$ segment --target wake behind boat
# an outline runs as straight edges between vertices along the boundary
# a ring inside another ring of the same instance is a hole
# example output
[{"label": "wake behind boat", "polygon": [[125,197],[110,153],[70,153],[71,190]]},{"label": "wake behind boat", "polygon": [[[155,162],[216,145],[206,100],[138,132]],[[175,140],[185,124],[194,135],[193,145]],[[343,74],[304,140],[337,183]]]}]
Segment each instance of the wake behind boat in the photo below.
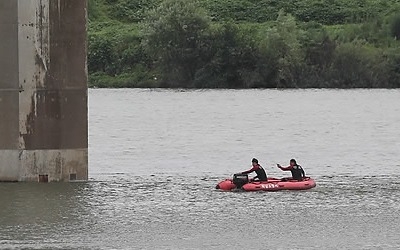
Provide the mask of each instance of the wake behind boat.
[{"label": "wake behind boat", "polygon": [[218,183],[216,189],[227,191],[233,190],[256,191],[269,191],[292,190],[303,190],[310,189],[316,186],[316,182],[311,178],[307,177],[300,181],[289,178],[277,179],[279,178],[268,178],[267,181],[250,181],[247,174],[234,174],[233,179],[227,179]]}]

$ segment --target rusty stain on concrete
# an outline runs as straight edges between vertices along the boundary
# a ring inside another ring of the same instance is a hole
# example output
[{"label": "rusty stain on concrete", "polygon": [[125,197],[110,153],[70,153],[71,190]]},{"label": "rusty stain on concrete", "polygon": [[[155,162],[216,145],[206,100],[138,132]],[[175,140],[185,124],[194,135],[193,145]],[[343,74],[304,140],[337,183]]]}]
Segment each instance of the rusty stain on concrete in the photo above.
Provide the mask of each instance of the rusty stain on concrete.
[{"label": "rusty stain on concrete", "polygon": [[48,177],[49,181],[87,180],[88,176],[87,166],[88,162],[87,147],[88,143],[87,136],[87,74],[86,61],[87,41],[86,36],[87,22],[87,0],[0,0],[0,36],[6,40],[12,49],[5,51],[0,48],[0,67],[8,61],[14,62],[8,75],[0,70],[0,118],[6,118],[0,120],[0,180],[38,181],[39,175]]}]

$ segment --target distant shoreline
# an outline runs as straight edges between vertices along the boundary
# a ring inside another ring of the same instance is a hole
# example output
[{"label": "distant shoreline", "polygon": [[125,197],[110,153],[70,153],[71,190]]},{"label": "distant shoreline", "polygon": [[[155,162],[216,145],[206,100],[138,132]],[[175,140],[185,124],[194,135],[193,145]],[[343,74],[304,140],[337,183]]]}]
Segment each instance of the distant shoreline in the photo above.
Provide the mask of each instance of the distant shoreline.
[{"label": "distant shoreline", "polygon": [[362,88],[370,89],[381,88],[385,89],[400,88],[400,2],[396,0],[384,0],[370,1],[361,6],[357,0],[320,1],[316,0],[249,1],[241,0],[200,1],[188,0],[146,0],[137,5],[125,0],[89,0],[88,55],[89,86],[103,88],[176,88],[199,89],[247,89],[258,88],[267,89],[276,88],[280,89],[337,88],[341,89]]}]

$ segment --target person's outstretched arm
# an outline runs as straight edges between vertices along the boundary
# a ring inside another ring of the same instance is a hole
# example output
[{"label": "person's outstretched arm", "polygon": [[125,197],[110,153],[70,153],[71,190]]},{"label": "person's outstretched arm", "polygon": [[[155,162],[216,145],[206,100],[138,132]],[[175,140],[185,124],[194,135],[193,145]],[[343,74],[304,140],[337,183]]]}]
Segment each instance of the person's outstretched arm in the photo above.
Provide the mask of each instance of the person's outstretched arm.
[{"label": "person's outstretched arm", "polygon": [[254,168],[253,166],[251,169],[243,172],[240,174],[248,174],[256,170],[255,166]]},{"label": "person's outstretched arm", "polygon": [[293,168],[291,166],[285,167],[283,167],[279,164],[277,164],[277,167],[284,171],[289,171]]}]

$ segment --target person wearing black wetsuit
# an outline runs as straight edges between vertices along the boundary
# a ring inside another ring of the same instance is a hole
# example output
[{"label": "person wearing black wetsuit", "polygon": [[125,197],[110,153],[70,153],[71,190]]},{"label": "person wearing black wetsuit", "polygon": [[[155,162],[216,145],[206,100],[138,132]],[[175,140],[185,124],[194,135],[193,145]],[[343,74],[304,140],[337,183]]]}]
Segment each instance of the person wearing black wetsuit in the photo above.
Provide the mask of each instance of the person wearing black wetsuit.
[{"label": "person wearing black wetsuit", "polygon": [[282,167],[281,165],[277,164],[277,167],[284,171],[291,171],[292,175],[292,178],[295,180],[301,181],[306,177],[303,168],[299,165],[297,164],[295,159],[291,159],[290,161],[290,165],[287,167]]},{"label": "person wearing black wetsuit", "polygon": [[240,174],[248,174],[252,172],[255,172],[257,174],[256,177],[253,178],[253,181],[257,179],[257,180],[262,181],[266,181],[267,179],[267,175],[265,171],[262,167],[262,166],[258,164],[258,160],[254,158],[252,160],[252,168],[249,170],[243,172]]}]

